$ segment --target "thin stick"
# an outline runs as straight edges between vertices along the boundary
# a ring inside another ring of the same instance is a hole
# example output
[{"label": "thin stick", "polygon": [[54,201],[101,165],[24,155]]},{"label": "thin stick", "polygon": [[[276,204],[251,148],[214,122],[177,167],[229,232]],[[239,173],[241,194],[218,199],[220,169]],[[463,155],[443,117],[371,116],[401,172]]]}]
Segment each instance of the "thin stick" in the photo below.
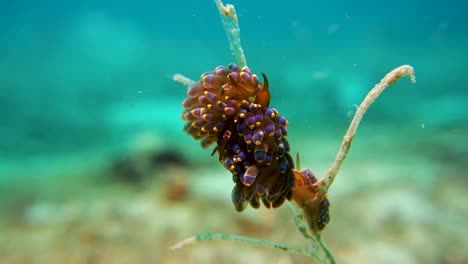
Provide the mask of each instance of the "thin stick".
[{"label": "thin stick", "polygon": [[336,261],[334,256],[331,251],[326,244],[322,238],[320,234],[316,236],[316,238],[321,248],[325,254],[327,258],[330,263],[331,264],[336,264]]},{"label": "thin stick", "polygon": [[243,50],[241,46],[240,35],[240,29],[238,23],[238,18],[234,6],[230,4],[224,5],[221,0],[215,0],[221,19],[224,28],[229,42],[231,51],[235,58],[237,64],[241,67],[243,67],[247,65]]},{"label": "thin stick", "polygon": [[[322,238],[321,234],[319,233],[316,235],[311,234],[307,228],[306,224],[304,222],[304,215],[300,212],[297,209],[292,203],[288,203],[293,211],[297,214],[296,215],[294,219],[297,229],[299,230],[306,240],[308,240],[314,248],[318,249],[319,248],[315,245],[318,245],[325,255],[326,258],[330,264],[335,264],[336,262],[335,257]],[[324,263],[323,260],[322,263]]]},{"label": "thin stick", "polygon": [[304,215],[302,211],[298,209],[296,205],[295,206],[292,202],[288,202],[287,204],[290,209],[292,210],[295,215],[294,220],[295,225],[299,232],[303,235],[305,239],[313,241],[315,238],[309,231],[307,226],[304,222]]},{"label": "thin stick", "polygon": [[186,77],[181,74],[174,74],[172,77],[173,80],[178,82],[186,86],[190,86],[194,84],[196,82],[190,79],[191,78]]},{"label": "thin stick", "polygon": [[316,259],[323,263],[323,259],[316,254],[313,250],[310,250],[292,247],[289,245],[272,241],[255,238],[233,234],[227,233],[222,233],[206,232],[188,238],[180,242],[169,248],[171,250],[176,250],[188,246],[190,246],[198,242],[203,241],[215,240],[220,241],[227,241],[238,242],[246,244],[251,244],[264,247],[282,250],[286,252],[299,254],[315,258]]},{"label": "thin stick", "polygon": [[325,174],[320,180],[319,185],[319,189],[322,193],[326,193],[333,182],[347,155],[358,126],[368,108],[383,91],[389,86],[401,78],[407,75],[410,77],[412,82],[415,83],[414,69],[408,65],[403,65],[394,69],[390,72],[377,84],[373,88],[367,95],[358,108],[345,134],[339,150],[333,163]]}]

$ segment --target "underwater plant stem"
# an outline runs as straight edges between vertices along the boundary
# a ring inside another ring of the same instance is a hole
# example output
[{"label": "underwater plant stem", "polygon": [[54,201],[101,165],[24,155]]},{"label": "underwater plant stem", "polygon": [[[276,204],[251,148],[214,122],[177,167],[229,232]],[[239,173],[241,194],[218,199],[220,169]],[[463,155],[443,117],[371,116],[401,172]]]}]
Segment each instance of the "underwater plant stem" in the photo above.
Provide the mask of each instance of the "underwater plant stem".
[{"label": "underwater plant stem", "polygon": [[316,237],[317,240],[320,246],[320,247],[323,251],[330,264],[336,264],[336,261],[334,256],[331,251],[328,247],[324,241],[321,236],[321,234],[318,234]]},{"label": "underwater plant stem", "polygon": [[[296,215],[294,219],[296,227],[306,240],[311,242],[311,245],[317,249],[319,248],[315,245],[318,245],[325,255],[328,262],[332,264],[336,263],[335,257],[322,238],[320,233],[314,235],[309,232],[309,230],[304,222],[304,215],[294,204],[290,203],[287,204],[289,204],[291,209],[295,212]],[[322,261],[322,263],[326,263],[324,262]]]},{"label": "underwater plant stem", "polygon": [[408,65],[403,65],[396,68],[391,71],[377,84],[372,88],[358,108],[345,134],[339,150],[333,163],[325,174],[320,180],[319,185],[319,189],[322,193],[326,193],[333,182],[347,155],[359,124],[368,108],[385,89],[401,78],[407,75],[410,77],[412,82],[415,83],[414,68]]},{"label": "underwater plant stem", "polygon": [[218,9],[221,19],[224,28],[229,42],[231,51],[235,58],[237,65],[242,68],[247,65],[243,50],[241,46],[240,34],[240,30],[238,22],[238,18],[235,9],[234,5],[228,4],[224,5],[221,0],[215,0],[216,5]]},{"label": "underwater plant stem", "polygon": [[174,74],[172,77],[173,80],[182,84],[186,86],[190,86],[196,83],[196,82],[185,76],[181,74]]},{"label": "underwater plant stem", "polygon": [[282,250],[286,252],[299,254],[315,258],[322,263],[325,261],[319,256],[318,256],[314,250],[310,250],[292,247],[286,244],[255,238],[233,234],[225,233],[206,232],[191,237],[184,240],[180,242],[169,248],[171,250],[176,250],[184,247],[189,246],[201,241],[218,240],[237,242],[248,244],[253,244],[259,246]]}]

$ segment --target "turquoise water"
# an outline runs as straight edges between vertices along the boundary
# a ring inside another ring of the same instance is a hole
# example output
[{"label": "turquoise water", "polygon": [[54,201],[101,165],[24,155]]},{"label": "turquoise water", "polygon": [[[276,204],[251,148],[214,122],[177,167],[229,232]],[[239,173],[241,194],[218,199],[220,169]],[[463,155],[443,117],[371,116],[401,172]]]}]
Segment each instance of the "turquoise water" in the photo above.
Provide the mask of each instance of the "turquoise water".
[{"label": "turquoise water", "polygon": [[[47,215],[38,225],[28,223],[30,215],[38,210],[41,217],[56,210],[71,211],[76,203],[100,200],[113,204],[123,191],[129,200],[161,193],[168,175],[163,165],[185,166],[195,199],[203,199],[206,189],[220,189],[216,195],[229,201],[218,209],[221,213],[237,215],[230,204],[231,176],[203,149],[182,131],[181,104],[186,95],[186,87],[172,80],[172,75],[178,72],[197,81],[201,73],[234,62],[213,1],[78,1],[9,1],[0,7],[0,109],[3,117],[0,126],[0,207],[5,215],[2,229],[9,229],[12,236],[29,236],[21,231],[55,230]],[[466,201],[468,160],[467,61],[468,33],[465,2],[453,0],[441,2],[415,1],[313,1],[262,1],[234,1],[240,21],[242,43],[249,67],[259,75],[263,72],[268,76],[272,97],[271,104],[289,119],[289,140],[294,152],[301,151],[302,165],[323,172],[331,162],[354,110],[370,88],[392,69],[403,64],[411,64],[415,69],[417,84],[403,78],[383,94],[370,109],[364,120],[343,171],[343,180],[337,178],[335,198],[331,189],[333,208],[329,242],[343,263],[361,263],[359,258],[347,262],[351,242],[338,234],[346,229],[346,217],[356,218],[352,212],[347,214],[345,202],[353,196],[357,211],[366,205],[398,211],[392,220],[402,224],[382,234],[401,234],[386,239],[379,251],[366,246],[375,242],[372,237],[362,242],[361,257],[370,263],[387,258],[386,251],[399,250],[385,245],[398,245],[413,234],[405,217],[411,222],[446,216],[454,229],[446,230],[442,222],[425,223],[428,229],[416,229],[415,245],[400,263],[456,263],[467,260],[468,244],[466,240],[468,209],[462,201]],[[149,174],[157,175],[155,182],[138,184],[156,186],[135,190],[115,190],[108,169],[119,160],[138,160],[147,153],[157,156]],[[13,242],[5,242],[5,263],[19,263],[22,258],[28,263],[60,263],[63,258],[60,254],[37,258],[37,247],[19,242]],[[131,239],[140,251],[145,245],[163,248],[197,232],[206,231],[194,224],[191,230],[146,245],[139,233]],[[195,261],[197,257],[188,250],[181,255],[157,254],[139,262]],[[450,252],[436,252],[425,259],[422,241],[434,239],[434,227],[440,240],[434,247],[455,244]],[[221,184],[198,175],[220,174],[227,182]],[[407,197],[416,204],[402,210],[400,200],[390,197]],[[184,213],[201,204],[176,203]],[[438,205],[415,216],[408,213],[431,204]],[[368,196],[387,188],[396,196]],[[45,239],[44,245],[54,252],[58,244]],[[260,251],[260,261],[269,261],[270,251]],[[179,158],[167,158],[163,154],[172,149]],[[175,214],[168,205],[165,223]],[[87,218],[77,213],[78,222],[86,226]],[[222,228],[222,223],[214,222],[206,228]],[[125,247],[119,244],[107,249],[111,252]],[[131,260],[133,255],[124,250],[120,253]],[[303,263],[304,259],[292,257],[293,263]],[[206,259],[206,263],[216,263],[216,257]],[[19,257],[12,248],[23,248]],[[377,217],[376,226],[387,223]],[[234,264],[241,260],[228,254]],[[61,236],[52,236],[54,241],[63,241]],[[375,256],[362,253],[375,250]],[[357,192],[360,186],[366,186],[365,191]],[[164,224],[153,228],[166,230]],[[178,219],[186,226],[191,222]],[[143,211],[156,209],[143,206]],[[142,213],[142,218],[155,215]],[[126,221],[118,227],[126,229]],[[106,263],[103,256],[97,263]]]}]

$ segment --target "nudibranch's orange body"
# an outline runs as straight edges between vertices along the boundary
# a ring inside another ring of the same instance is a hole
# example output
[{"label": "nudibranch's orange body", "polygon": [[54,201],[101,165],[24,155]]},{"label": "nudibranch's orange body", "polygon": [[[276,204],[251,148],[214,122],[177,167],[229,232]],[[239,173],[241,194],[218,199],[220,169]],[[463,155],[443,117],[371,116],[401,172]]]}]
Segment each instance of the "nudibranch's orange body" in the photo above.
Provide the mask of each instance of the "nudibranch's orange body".
[{"label": "nudibranch's orange body", "polygon": [[329,221],[329,208],[330,204],[326,194],[322,193],[319,188],[317,179],[309,169],[305,169],[302,171],[293,170],[296,184],[292,188],[292,199],[303,211],[310,229],[312,232],[317,233],[323,229]]}]

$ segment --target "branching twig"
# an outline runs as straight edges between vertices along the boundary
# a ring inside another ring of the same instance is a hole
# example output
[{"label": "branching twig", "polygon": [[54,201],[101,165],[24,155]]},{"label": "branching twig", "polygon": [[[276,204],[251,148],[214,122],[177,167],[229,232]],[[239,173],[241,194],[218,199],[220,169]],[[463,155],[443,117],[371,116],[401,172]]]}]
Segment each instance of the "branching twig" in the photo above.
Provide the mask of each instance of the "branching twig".
[{"label": "branching twig", "polygon": [[196,82],[192,80],[191,79],[186,77],[181,74],[174,74],[172,78],[173,80],[178,82],[186,86],[190,86],[194,84]]},{"label": "branching twig", "polygon": [[299,254],[307,256],[312,257],[318,260],[322,263],[325,261],[318,255],[316,250],[311,250],[293,247],[289,245],[262,239],[255,238],[233,234],[223,233],[206,232],[191,237],[184,240],[171,247],[170,246],[170,250],[176,250],[184,247],[189,246],[201,241],[214,240],[220,240],[227,241],[238,242],[246,244],[251,244],[259,246],[282,250],[286,252]]},{"label": "branching twig", "polygon": [[[322,263],[336,263],[335,259],[333,255],[322,239],[320,232],[312,234],[306,225],[304,214],[298,208],[294,208],[296,215],[294,219],[296,226],[306,240],[311,243],[312,248],[296,248],[289,245],[271,241],[232,234],[207,232],[191,237],[180,242],[169,249],[173,250],[192,245],[198,242],[208,240],[217,240],[232,241],[249,244],[278,249],[288,252],[309,256],[314,258]],[[409,75],[412,81],[415,82],[414,72],[412,67],[408,65],[403,65],[389,72],[367,95],[357,110],[344,137],[341,145],[334,162],[317,184],[321,196],[324,198],[335,178],[349,150],[358,126],[368,108],[383,91],[384,89],[405,75]],[[221,0],[215,0],[233,54],[237,63],[241,67],[246,66],[246,61],[241,47],[239,29],[236,12],[233,5],[224,5]],[[175,74],[173,79],[187,86],[191,85],[195,82],[179,74]],[[299,156],[297,156],[297,164],[299,167]],[[325,258],[321,255],[325,254]]]},{"label": "branching twig", "polygon": [[[201,241],[210,240],[218,240],[233,241],[283,250],[287,252],[300,254],[312,257],[323,263],[336,263],[335,258],[323,240],[320,233],[313,235],[309,233],[304,222],[304,215],[293,208],[296,213],[295,220],[296,227],[307,240],[313,244],[317,242],[327,259],[322,259],[316,249],[305,249],[295,248],[285,244],[254,238],[226,233],[216,233],[208,232],[191,237],[182,241],[171,247],[172,250],[177,249],[194,244]],[[356,132],[358,126],[368,108],[383,91],[386,88],[402,77],[408,75],[414,83],[415,79],[413,68],[408,65],[403,65],[389,72],[367,95],[358,108],[345,135],[335,160],[332,165],[320,181],[319,188],[322,193],[325,194],[333,182],[349,150],[353,138]]]},{"label": "branching twig", "polygon": [[318,234],[317,236],[317,240],[321,248],[330,264],[335,264],[336,262],[335,258],[331,251],[328,247],[324,241],[321,236],[321,234]]},{"label": "branching twig", "polygon": [[224,28],[229,42],[231,51],[235,58],[237,63],[241,68],[247,65],[243,50],[241,46],[240,35],[240,29],[238,23],[238,18],[234,6],[230,4],[224,5],[221,0],[215,0],[221,19]]},{"label": "branching twig", "polygon": [[394,69],[390,72],[377,84],[373,88],[367,95],[358,108],[352,120],[346,133],[345,134],[339,150],[333,163],[325,174],[321,179],[319,184],[319,188],[322,193],[326,193],[333,182],[337,174],[341,167],[343,162],[347,155],[358,126],[368,108],[383,91],[387,87],[406,75],[408,75],[413,83],[415,82],[414,69],[408,65],[403,65]]}]

